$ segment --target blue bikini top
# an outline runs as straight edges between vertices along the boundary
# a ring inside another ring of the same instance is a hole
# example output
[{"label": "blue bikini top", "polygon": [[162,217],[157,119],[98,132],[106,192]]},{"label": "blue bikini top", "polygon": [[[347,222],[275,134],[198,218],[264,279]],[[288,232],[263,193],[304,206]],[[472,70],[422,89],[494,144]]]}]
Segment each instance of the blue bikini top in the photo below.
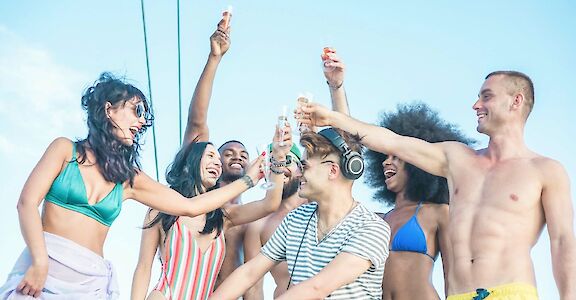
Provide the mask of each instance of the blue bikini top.
[{"label": "blue bikini top", "polygon": [[392,241],[391,247],[391,251],[403,251],[414,252],[426,255],[434,260],[436,259],[427,253],[427,248],[426,237],[417,219],[417,215],[422,203],[423,202],[419,202],[415,212],[413,216],[403,225],[398,229]]}]

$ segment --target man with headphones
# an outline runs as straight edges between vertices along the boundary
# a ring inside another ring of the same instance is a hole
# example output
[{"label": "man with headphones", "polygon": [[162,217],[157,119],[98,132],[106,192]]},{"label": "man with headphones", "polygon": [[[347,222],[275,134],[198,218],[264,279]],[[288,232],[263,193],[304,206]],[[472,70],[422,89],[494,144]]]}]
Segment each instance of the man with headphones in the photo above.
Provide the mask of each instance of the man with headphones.
[{"label": "man with headphones", "polygon": [[[276,299],[292,299],[325,298],[329,296],[333,299],[381,299],[382,292],[381,285],[385,262],[388,255],[390,228],[388,224],[352,198],[352,184],[363,174],[364,164],[361,154],[361,146],[348,135],[328,127],[318,133],[308,132],[301,135],[300,144],[305,148],[302,162],[303,172],[298,196],[309,199],[311,203],[303,205],[288,214],[262,249],[260,254],[232,273],[214,293],[210,299],[236,299],[240,296],[269,270],[282,261],[287,261],[290,277],[286,292]],[[281,166],[283,162],[272,161],[273,166]]]}]

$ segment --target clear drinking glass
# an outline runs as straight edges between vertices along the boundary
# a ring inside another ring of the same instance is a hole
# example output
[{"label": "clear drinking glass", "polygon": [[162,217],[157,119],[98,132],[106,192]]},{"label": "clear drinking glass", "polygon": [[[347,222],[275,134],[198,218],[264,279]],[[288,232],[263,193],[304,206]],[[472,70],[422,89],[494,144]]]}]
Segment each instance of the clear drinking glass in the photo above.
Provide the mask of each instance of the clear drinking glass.
[{"label": "clear drinking glass", "polygon": [[[313,101],[313,95],[309,92],[303,92],[298,96],[297,101],[297,107],[300,108],[306,104],[308,103],[312,103]],[[298,122],[298,134],[305,132],[310,130],[309,126],[305,124]],[[299,117],[302,117],[301,113]]]},{"label": "clear drinking glass", "polygon": [[271,172],[270,168],[271,164],[270,159],[270,153],[269,148],[267,144],[262,144],[257,147],[257,151],[259,155],[263,153],[264,153],[264,159],[262,165],[262,169],[264,173],[265,182],[260,186],[262,189],[267,190],[274,188],[275,184],[274,183],[270,181],[270,172]]}]

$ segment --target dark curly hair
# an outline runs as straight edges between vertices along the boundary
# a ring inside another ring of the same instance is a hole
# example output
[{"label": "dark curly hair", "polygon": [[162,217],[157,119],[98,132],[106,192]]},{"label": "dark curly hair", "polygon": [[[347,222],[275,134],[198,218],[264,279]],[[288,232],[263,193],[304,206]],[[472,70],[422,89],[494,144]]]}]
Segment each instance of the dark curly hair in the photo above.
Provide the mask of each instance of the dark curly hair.
[{"label": "dark curly hair", "polygon": [[[185,197],[190,198],[214,189],[215,187],[205,190],[202,185],[201,170],[201,161],[206,147],[213,144],[209,142],[197,142],[196,140],[181,149],[177,154],[174,160],[167,170],[166,176],[166,180],[171,188]],[[224,217],[223,210],[219,208],[206,214],[206,222],[201,234],[207,234],[217,230],[217,237],[221,232],[223,227]],[[179,217],[163,213],[159,213],[151,222],[143,228],[150,228],[161,221],[162,229],[167,233]]]},{"label": "dark curly hair", "polygon": [[[418,138],[429,142],[458,141],[472,146],[476,141],[467,137],[454,125],[446,122],[439,117],[438,113],[422,102],[415,102],[408,104],[398,104],[396,112],[385,112],[380,115],[378,125],[386,128],[400,135]],[[405,167],[408,179],[405,194],[406,198],[416,202],[420,201],[443,204],[449,201],[447,182],[445,178],[432,175],[406,162]],[[386,154],[368,150],[365,155],[367,161],[365,182],[376,191],[374,198],[391,206],[395,203],[396,194],[386,188],[382,163],[387,158]]]},{"label": "dark curly hair", "polygon": [[[96,159],[96,164],[107,181],[114,182],[124,182],[128,180],[132,186],[134,177],[141,168],[139,160],[140,140],[147,127],[152,125],[153,117],[150,106],[144,94],[137,88],[117,78],[110,73],[104,72],[94,84],[86,89],[81,99],[81,104],[87,115],[88,136],[84,139],[77,141],[79,156],[78,162],[82,164],[86,161],[86,149],[91,149]],[[135,138],[134,143],[130,146],[124,144],[112,133],[116,125],[107,117],[105,108],[107,101],[114,107],[124,106],[127,101],[135,98],[143,102],[146,111],[145,116],[146,122]]]}]

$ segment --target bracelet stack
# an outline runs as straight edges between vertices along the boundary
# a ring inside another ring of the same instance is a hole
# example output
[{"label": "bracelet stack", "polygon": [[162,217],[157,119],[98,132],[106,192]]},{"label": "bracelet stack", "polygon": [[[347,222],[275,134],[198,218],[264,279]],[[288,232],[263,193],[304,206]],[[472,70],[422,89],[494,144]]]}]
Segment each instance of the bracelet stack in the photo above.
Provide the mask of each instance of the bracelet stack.
[{"label": "bracelet stack", "polygon": [[280,175],[280,174],[284,174],[284,171],[279,167],[272,166],[271,165],[270,170],[272,173]]},{"label": "bracelet stack", "polygon": [[249,188],[255,187],[253,186],[255,185],[251,177],[247,175],[246,175],[242,177],[241,178],[248,187]]},{"label": "bracelet stack", "polygon": [[286,167],[288,164],[286,159],[284,160],[277,160],[273,157],[270,158],[271,164],[271,166],[277,168]]},{"label": "bracelet stack", "polygon": [[282,174],[285,172],[281,169],[288,166],[288,162],[285,158],[285,160],[277,160],[273,157],[270,158],[271,164],[270,171],[275,174]]}]

